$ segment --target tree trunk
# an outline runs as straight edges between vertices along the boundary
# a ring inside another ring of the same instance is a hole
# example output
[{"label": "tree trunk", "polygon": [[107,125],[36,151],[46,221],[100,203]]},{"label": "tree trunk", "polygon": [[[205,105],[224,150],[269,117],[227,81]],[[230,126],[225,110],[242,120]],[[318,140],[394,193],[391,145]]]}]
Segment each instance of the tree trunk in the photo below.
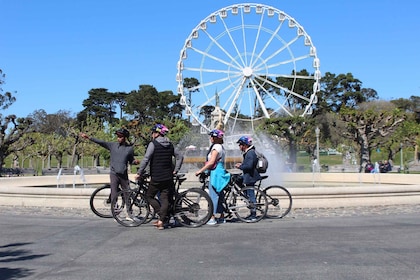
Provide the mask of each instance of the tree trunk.
[{"label": "tree trunk", "polygon": [[363,172],[364,168],[366,164],[370,159],[370,149],[368,140],[366,135],[363,131],[359,131],[359,135],[358,140],[360,147],[360,165],[359,172]]}]

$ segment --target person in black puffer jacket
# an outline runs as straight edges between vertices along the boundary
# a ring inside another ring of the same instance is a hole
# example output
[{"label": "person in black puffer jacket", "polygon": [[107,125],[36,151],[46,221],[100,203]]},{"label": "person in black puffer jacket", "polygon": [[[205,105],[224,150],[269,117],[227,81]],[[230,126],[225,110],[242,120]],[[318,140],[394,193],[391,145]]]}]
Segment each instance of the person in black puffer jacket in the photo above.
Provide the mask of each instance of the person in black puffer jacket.
[{"label": "person in black puffer jacket", "polygon": [[[147,148],[143,159],[140,164],[136,177],[138,180],[144,173],[149,163],[151,181],[148,189],[146,195],[150,204],[158,215],[158,220],[154,225],[159,229],[164,229],[164,225],[169,221],[168,213],[170,202],[173,196],[174,184],[173,176],[180,170],[183,160],[183,156],[175,149],[173,145],[166,136],[169,131],[167,127],[162,124],[157,124],[152,127],[152,139]],[[158,193],[160,193],[159,201],[155,198]],[[175,157],[175,167],[173,164],[173,157]]]}]

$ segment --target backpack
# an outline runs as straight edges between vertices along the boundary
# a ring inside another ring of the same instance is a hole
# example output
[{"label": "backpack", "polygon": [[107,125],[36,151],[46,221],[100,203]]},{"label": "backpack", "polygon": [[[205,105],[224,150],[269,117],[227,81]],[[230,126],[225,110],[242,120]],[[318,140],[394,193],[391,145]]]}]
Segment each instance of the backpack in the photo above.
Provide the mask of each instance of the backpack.
[{"label": "backpack", "polygon": [[258,161],[256,167],[257,171],[260,173],[266,173],[266,172],[268,168],[268,161],[266,157],[261,153],[255,150],[256,156],[257,154]]}]

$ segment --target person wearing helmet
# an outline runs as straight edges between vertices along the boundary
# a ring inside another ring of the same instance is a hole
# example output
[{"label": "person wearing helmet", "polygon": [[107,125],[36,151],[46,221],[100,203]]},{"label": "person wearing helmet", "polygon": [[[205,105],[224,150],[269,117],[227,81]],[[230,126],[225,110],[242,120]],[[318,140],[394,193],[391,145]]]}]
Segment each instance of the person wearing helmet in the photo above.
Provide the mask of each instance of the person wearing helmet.
[{"label": "person wearing helmet", "polygon": [[[225,151],[223,147],[223,143],[224,132],[218,129],[215,129],[209,132],[211,145],[206,158],[206,162],[203,167],[196,172],[195,175],[198,176],[203,172],[210,171],[209,190],[209,194],[212,200],[213,206],[213,214],[211,218],[207,224],[211,225],[215,225],[219,222],[220,223],[225,223],[224,216],[224,211],[223,207],[221,203],[221,199],[220,194],[230,181],[230,173],[226,172],[224,165],[225,159]],[[220,214],[218,221],[216,218],[216,214]]]},{"label": "person wearing helmet", "polygon": [[[87,139],[101,146],[110,151],[110,175],[111,197],[111,201],[114,199],[118,191],[118,187],[121,186],[122,189],[129,189],[128,164],[139,164],[139,160],[135,159],[133,146],[128,142],[129,131],[123,128],[116,130],[115,134],[117,135],[117,142],[108,142],[95,138],[89,136],[85,133],[80,133],[80,137]],[[136,219],[133,216],[132,219]]]},{"label": "person wearing helmet", "polygon": [[[158,215],[158,220],[154,225],[159,229],[164,229],[169,220],[168,212],[170,203],[173,197],[174,184],[173,177],[180,170],[183,160],[183,155],[176,150],[174,146],[166,136],[169,131],[165,125],[161,124],[156,124],[151,128],[152,140],[148,145],[143,159],[140,164],[136,177],[138,179],[144,174],[147,166],[149,165],[151,181],[148,189],[146,195],[150,204]],[[159,201],[155,198],[158,193],[160,193]],[[173,164],[173,158],[175,158],[175,167]]]},{"label": "person wearing helmet", "polygon": [[[254,186],[257,181],[261,180],[261,177],[259,173],[256,168],[258,161],[257,154],[256,156],[255,148],[252,143],[252,139],[247,136],[241,136],[237,142],[239,144],[239,148],[243,154],[243,159],[242,163],[235,164],[235,167],[242,170],[243,174],[242,175],[243,184],[246,186]],[[255,192],[252,190],[247,190],[247,194],[252,202],[256,202],[255,196]],[[249,217],[250,221],[255,220],[255,210],[251,208],[251,212]]]}]

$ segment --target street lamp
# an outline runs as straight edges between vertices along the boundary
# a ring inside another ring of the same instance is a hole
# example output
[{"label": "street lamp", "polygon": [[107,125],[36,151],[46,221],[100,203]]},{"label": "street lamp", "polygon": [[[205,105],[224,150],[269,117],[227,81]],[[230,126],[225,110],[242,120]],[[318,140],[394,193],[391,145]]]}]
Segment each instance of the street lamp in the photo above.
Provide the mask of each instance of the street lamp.
[{"label": "street lamp", "polygon": [[319,149],[319,142],[320,130],[318,126],[317,126],[315,130],[316,138],[316,171],[319,172],[320,172],[320,166]]}]

